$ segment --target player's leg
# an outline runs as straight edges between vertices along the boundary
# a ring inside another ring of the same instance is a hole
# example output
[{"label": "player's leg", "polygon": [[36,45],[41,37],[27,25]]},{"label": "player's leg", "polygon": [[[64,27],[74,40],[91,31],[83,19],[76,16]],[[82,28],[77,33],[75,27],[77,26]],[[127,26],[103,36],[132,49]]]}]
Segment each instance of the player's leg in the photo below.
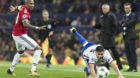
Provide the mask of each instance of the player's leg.
[{"label": "player's leg", "polygon": [[46,58],[47,62],[46,67],[49,68],[51,63],[51,59],[53,51],[51,48],[49,48],[48,53],[46,56]]},{"label": "player's leg", "polygon": [[21,56],[23,55],[21,54],[25,51],[20,51],[16,53],[13,60],[11,65],[9,69],[8,68],[7,73],[13,75],[11,76],[16,76],[14,72],[14,69],[16,65],[19,61]]},{"label": "player's leg", "polygon": [[41,75],[37,73],[36,70],[36,66],[38,65],[39,61],[42,51],[40,47],[38,46],[34,49],[35,51],[33,55],[33,61],[30,73],[29,75],[34,76],[39,76]]},{"label": "player's leg", "polygon": [[79,40],[82,45],[85,46],[85,45],[89,43],[88,42],[79,32],[78,33],[74,27],[69,30],[73,33],[74,33]]},{"label": "player's leg", "polygon": [[[85,63],[86,61],[87,67],[84,68],[85,76],[85,78],[88,78],[90,76],[89,65],[89,60],[88,59],[84,59]],[[97,72],[97,68],[96,70],[97,67],[95,63],[94,66],[95,72]]]},{"label": "player's leg", "polygon": [[18,36],[17,37],[13,36],[14,41],[15,39],[16,47],[17,51],[18,51],[15,55],[13,59],[12,63],[10,67],[7,71],[7,74],[9,74],[13,76],[16,76],[14,72],[14,69],[16,65],[19,61],[21,56],[23,55],[25,48],[22,44],[19,44],[20,40]]},{"label": "player's leg", "polygon": [[[88,78],[90,74],[88,64],[89,59],[88,61],[88,59],[84,59],[85,63],[86,61],[87,66],[84,68],[85,78]],[[83,56],[83,58],[84,58],[84,57]]]},{"label": "player's leg", "polygon": [[49,49],[48,48],[48,53],[46,57],[47,62],[46,67],[49,68],[51,64],[51,59],[53,52],[53,48],[52,50],[54,43],[53,45],[54,41],[53,43],[53,37],[50,37],[48,41]]},{"label": "player's leg", "polygon": [[27,35],[23,35],[19,37],[23,40],[24,43],[22,44],[27,48],[31,50],[34,50],[33,59],[33,61],[31,69],[30,75],[35,76],[39,76],[41,75],[36,72],[36,67],[38,64],[40,57],[40,56],[42,52],[41,47],[31,38]]}]

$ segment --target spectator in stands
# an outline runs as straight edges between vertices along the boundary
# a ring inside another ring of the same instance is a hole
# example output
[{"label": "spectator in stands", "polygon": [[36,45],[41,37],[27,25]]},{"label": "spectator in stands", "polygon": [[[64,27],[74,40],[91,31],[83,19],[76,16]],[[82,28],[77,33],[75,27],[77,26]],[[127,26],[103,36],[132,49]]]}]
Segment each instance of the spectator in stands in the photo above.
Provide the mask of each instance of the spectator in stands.
[{"label": "spectator in stands", "polygon": [[83,37],[87,39],[88,38],[87,31],[88,30],[83,30],[82,33]]},{"label": "spectator in stands", "polygon": [[0,18],[0,26],[11,26],[11,23],[4,19],[5,18]]},{"label": "spectator in stands", "polygon": [[89,24],[89,21],[87,17],[85,19],[84,17],[83,25],[85,26],[89,26],[90,22]]},{"label": "spectator in stands", "polygon": [[33,25],[39,25],[39,21],[37,17],[36,16],[33,20]]},{"label": "spectator in stands", "polygon": [[10,0],[0,0],[0,5],[4,5],[10,2],[8,1]]},{"label": "spectator in stands", "polygon": [[90,14],[91,12],[89,5],[86,5],[85,8],[84,14]]},{"label": "spectator in stands", "polygon": [[118,3],[115,4],[115,12],[117,13],[121,12],[120,6],[122,5],[118,2]]},{"label": "spectator in stands", "polygon": [[7,39],[11,38],[10,34],[6,29],[2,29],[0,35],[1,38],[6,41]]},{"label": "spectator in stands", "polygon": [[67,12],[70,13],[82,13],[83,12],[83,8],[81,8],[81,6],[79,2],[77,2],[76,5],[71,5]]},{"label": "spectator in stands", "polygon": [[65,19],[64,26],[70,26],[70,24],[71,22],[69,17],[66,17]]},{"label": "spectator in stands", "polygon": [[90,26],[95,26],[96,24],[96,16],[93,16],[91,22],[90,21]]},{"label": "spectator in stands", "polygon": [[56,26],[62,26],[62,22],[61,21],[55,13],[53,18],[56,23]]},{"label": "spectator in stands", "polygon": [[68,10],[67,13],[73,13],[74,11],[74,5],[71,5]]},{"label": "spectator in stands", "polygon": [[71,58],[74,59],[75,65],[76,65],[79,58],[79,52],[78,51],[79,45],[75,43],[73,46],[74,46],[74,47],[71,53]]},{"label": "spectator in stands", "polygon": [[76,4],[74,8],[74,13],[82,13],[83,12],[83,8],[81,6],[80,1],[77,0],[76,3]]},{"label": "spectator in stands", "polygon": [[46,4],[42,4],[42,8],[40,9],[44,10],[42,9],[47,9],[47,8]]},{"label": "spectator in stands", "polygon": [[2,17],[0,20],[0,26],[6,26],[6,23],[4,19]]},{"label": "spectator in stands", "polygon": [[15,0],[15,5],[20,5],[21,1],[22,0]]},{"label": "spectator in stands", "polygon": [[5,5],[0,5],[0,13],[4,13],[2,14],[7,13],[7,9],[3,6]]},{"label": "spectator in stands", "polygon": [[94,42],[95,44],[94,40],[94,37],[95,33],[94,35],[93,31],[89,31],[89,33],[88,38],[87,38],[89,42]]},{"label": "spectator in stands", "polygon": [[57,0],[56,3],[54,10],[54,13],[60,13],[64,12],[62,5],[61,0]]},{"label": "spectator in stands", "polygon": [[81,17],[79,15],[76,19],[71,22],[71,26],[76,27],[77,26],[81,26],[82,25],[81,22]]}]

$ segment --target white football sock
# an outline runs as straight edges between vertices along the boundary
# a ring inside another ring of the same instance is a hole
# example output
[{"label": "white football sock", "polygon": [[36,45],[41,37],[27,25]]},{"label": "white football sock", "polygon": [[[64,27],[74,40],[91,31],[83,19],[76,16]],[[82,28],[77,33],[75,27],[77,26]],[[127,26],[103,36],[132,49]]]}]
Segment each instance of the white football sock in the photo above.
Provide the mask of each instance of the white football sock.
[{"label": "white football sock", "polygon": [[19,62],[20,58],[23,54],[20,54],[17,52],[14,57],[13,62],[12,60],[12,65],[11,65],[10,69],[13,73],[14,69],[14,68],[18,62]]},{"label": "white football sock", "polygon": [[36,71],[36,67],[39,61],[40,57],[40,56],[42,52],[41,50],[35,50],[35,52],[33,56],[33,62],[32,66],[31,71]]}]

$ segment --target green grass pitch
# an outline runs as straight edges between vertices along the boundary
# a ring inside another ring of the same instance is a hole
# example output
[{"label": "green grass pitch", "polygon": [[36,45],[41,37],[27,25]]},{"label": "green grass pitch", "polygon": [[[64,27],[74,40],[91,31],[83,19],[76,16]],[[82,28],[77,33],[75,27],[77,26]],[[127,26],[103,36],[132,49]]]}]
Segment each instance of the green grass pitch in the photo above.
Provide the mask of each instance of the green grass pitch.
[{"label": "green grass pitch", "polygon": [[[84,73],[83,71],[84,67],[82,66],[71,66],[57,65],[51,66],[51,67],[47,69],[46,67],[45,69],[45,64],[42,64],[40,62],[37,68],[37,72],[38,72],[42,75],[38,78],[84,78]],[[11,63],[12,62],[0,62],[0,78],[37,78],[35,77],[29,76],[28,74],[31,67],[31,64],[23,64],[21,63],[17,64],[17,65],[15,69],[16,77],[13,77],[9,75],[7,75],[6,71],[9,67]],[[125,77],[126,78],[140,78],[140,70],[137,72],[133,72],[127,73],[129,72],[123,72],[123,70],[121,71],[122,73]],[[110,74],[108,78],[118,78],[117,74],[115,73],[113,69],[111,69],[110,72]],[[93,78],[92,76],[91,78]]]}]

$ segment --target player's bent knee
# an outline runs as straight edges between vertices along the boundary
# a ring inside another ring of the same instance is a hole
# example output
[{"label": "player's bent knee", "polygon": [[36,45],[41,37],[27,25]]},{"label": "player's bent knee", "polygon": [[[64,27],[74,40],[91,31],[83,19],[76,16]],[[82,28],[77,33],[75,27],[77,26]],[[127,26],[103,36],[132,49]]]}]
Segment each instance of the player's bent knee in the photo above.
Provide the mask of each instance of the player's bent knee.
[{"label": "player's bent knee", "polygon": [[23,54],[25,52],[23,51],[18,51],[19,54]]}]

